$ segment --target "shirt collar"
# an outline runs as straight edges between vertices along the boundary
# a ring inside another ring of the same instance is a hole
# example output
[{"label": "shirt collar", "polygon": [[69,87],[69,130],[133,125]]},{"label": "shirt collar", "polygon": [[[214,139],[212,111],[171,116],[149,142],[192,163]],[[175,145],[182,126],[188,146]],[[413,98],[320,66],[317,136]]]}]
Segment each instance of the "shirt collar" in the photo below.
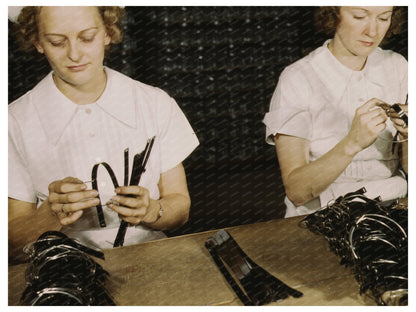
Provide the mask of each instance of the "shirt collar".
[{"label": "shirt collar", "polygon": [[107,76],[107,86],[101,97],[97,100],[97,105],[114,118],[130,127],[135,128],[137,127],[136,120],[135,89],[131,86],[134,82],[132,79],[112,69],[105,67],[105,69]]},{"label": "shirt collar", "polygon": [[[56,145],[68,125],[81,105],[75,104],[59,91],[54,82],[51,72],[42,80],[34,90],[33,101],[39,114],[40,119],[46,135],[51,142]],[[105,112],[121,122],[132,128],[136,128],[136,113],[134,99],[134,88],[131,88],[131,79],[109,68],[105,68],[107,75],[107,82],[106,89],[96,103]]]},{"label": "shirt collar", "polygon": [[311,64],[319,78],[328,89],[328,91],[332,96],[332,98],[337,99],[341,97],[345,92],[352,76],[358,73],[370,82],[380,85],[383,85],[384,78],[383,75],[382,60],[383,56],[379,48],[376,49],[368,56],[366,64],[363,70],[359,72],[350,69],[339,62],[336,58],[329,50],[327,46],[331,39],[326,41],[322,47],[317,50],[311,60]]}]

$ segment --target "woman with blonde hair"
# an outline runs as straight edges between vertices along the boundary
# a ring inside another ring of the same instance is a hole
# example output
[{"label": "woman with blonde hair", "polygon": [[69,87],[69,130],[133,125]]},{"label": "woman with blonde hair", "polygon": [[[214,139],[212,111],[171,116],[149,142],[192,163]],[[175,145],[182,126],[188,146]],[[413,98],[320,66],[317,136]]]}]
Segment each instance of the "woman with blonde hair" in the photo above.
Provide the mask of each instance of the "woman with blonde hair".
[{"label": "woman with blonde hair", "polygon": [[121,42],[122,36],[121,22],[125,13],[123,8],[115,7],[68,6],[62,7],[52,6],[48,7],[24,7],[18,16],[17,23],[22,44],[26,48],[33,47],[47,58],[52,71],[30,91],[9,105],[9,254],[13,257],[22,256],[22,246],[37,239],[39,235],[48,230],[59,230],[84,244],[100,248],[112,248],[122,224],[129,226],[121,239],[130,244],[165,237],[162,231],[180,226],[186,222],[189,214],[190,200],[182,161],[200,144],[186,118],[174,100],[160,89],[141,83],[103,65],[106,49],[112,44]]}]

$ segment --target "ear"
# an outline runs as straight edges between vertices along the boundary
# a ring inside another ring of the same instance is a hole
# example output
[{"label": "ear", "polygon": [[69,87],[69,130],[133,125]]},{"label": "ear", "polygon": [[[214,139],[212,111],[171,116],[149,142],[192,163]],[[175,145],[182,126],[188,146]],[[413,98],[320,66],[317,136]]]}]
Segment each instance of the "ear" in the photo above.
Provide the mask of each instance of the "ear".
[{"label": "ear", "polygon": [[35,41],[34,44],[35,47],[39,53],[43,54],[44,52],[44,50],[40,43],[37,41]]}]

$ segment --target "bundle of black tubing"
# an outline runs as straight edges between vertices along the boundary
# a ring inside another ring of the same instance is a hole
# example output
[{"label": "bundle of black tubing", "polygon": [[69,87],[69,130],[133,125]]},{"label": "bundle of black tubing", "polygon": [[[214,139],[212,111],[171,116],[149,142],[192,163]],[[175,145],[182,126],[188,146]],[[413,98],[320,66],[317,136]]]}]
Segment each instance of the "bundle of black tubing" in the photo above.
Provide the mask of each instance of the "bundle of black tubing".
[{"label": "bundle of black tubing", "polygon": [[325,207],[307,216],[300,222],[300,226],[305,226],[311,231],[325,237],[329,244],[330,250],[341,258],[341,264],[351,268],[360,287],[360,293],[370,295],[378,305],[408,305],[408,208],[407,199],[403,199],[383,202],[379,198],[369,199],[363,194],[367,191],[363,188],[339,197]]},{"label": "bundle of black tubing", "polygon": [[108,274],[91,256],[104,259],[104,253],[84,246],[69,238],[61,232],[50,231],[41,235],[38,240],[25,250],[30,256],[30,261],[26,270],[26,278],[27,286],[21,298],[21,305],[38,306],[111,306],[115,305],[107,291],[105,285],[108,278]]}]

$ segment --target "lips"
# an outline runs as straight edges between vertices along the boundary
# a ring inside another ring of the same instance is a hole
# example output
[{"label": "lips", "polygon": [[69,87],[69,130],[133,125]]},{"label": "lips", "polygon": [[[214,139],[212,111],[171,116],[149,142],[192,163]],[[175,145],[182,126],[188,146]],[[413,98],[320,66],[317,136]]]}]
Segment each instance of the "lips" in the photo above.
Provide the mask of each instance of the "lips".
[{"label": "lips", "polygon": [[374,42],[362,41],[360,41],[361,44],[367,47],[370,47],[374,45]]},{"label": "lips", "polygon": [[76,72],[83,71],[87,66],[87,64],[81,64],[83,65],[70,66],[66,67],[71,71]]}]

